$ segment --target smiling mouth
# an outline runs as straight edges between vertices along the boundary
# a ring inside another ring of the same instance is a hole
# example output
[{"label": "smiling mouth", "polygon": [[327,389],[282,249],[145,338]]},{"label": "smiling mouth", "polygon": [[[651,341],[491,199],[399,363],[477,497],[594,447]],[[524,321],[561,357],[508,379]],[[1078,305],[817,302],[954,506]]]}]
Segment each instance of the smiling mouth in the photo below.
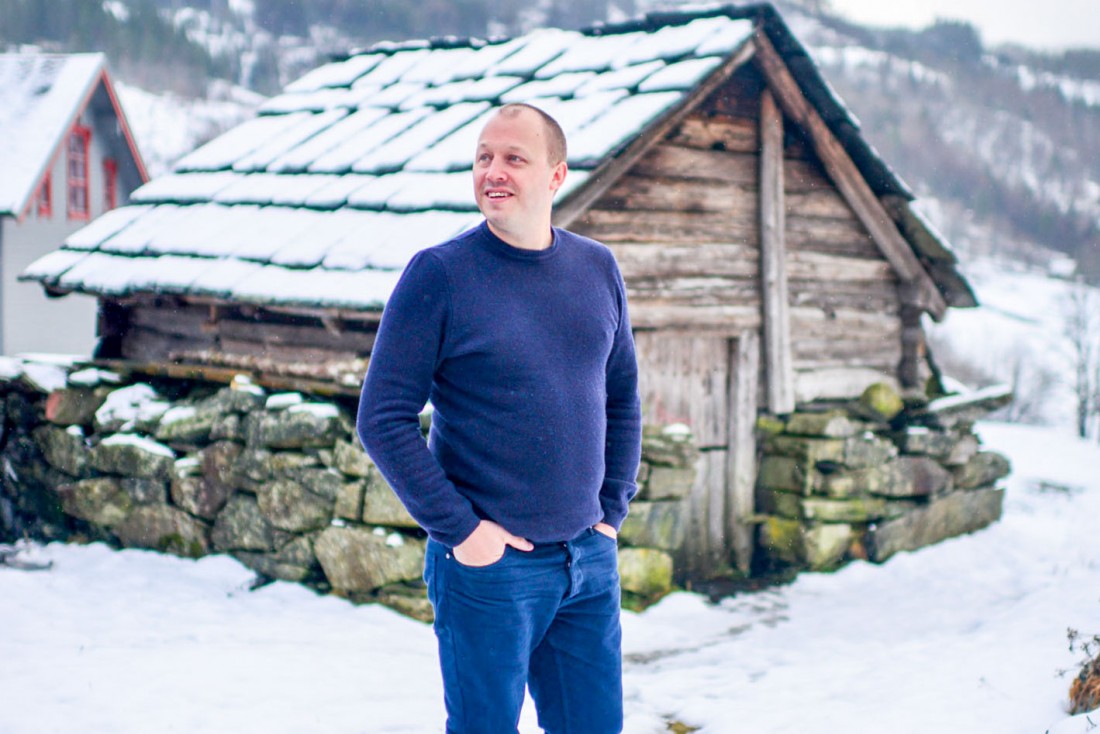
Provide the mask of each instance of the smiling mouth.
[{"label": "smiling mouth", "polygon": [[497,200],[507,198],[512,196],[512,194],[507,192],[487,192],[487,198]]}]

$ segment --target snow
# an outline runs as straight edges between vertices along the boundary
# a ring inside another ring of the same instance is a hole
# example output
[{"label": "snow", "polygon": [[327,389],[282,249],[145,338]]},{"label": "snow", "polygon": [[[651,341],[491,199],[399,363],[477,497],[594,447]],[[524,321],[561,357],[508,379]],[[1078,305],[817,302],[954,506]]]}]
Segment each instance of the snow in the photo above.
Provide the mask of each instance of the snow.
[{"label": "snow", "polygon": [[49,393],[65,387],[67,383],[68,364],[57,364],[35,361],[31,359],[24,359],[22,379],[36,389],[43,393]]},{"label": "snow", "polygon": [[384,147],[377,148],[358,160],[351,168],[358,173],[376,173],[400,169],[410,159],[432,144],[449,134],[486,110],[490,105],[485,102],[469,102],[454,105],[426,117],[408,129],[389,139]]},{"label": "snow", "polygon": [[102,440],[99,445],[116,446],[132,446],[153,454],[175,459],[176,455],[169,447],[146,437],[129,433],[116,433]]},{"label": "snow", "polygon": [[139,205],[132,205],[114,209],[93,220],[90,224],[69,235],[65,242],[66,247],[76,249],[94,249],[107,238],[115,234],[130,224],[135,220],[150,211],[151,207]]},{"label": "snow", "polygon": [[550,79],[562,74],[583,71],[602,71],[613,68],[625,55],[629,55],[630,49],[648,35],[642,31],[633,33],[613,34],[605,36],[585,36],[570,45],[564,53],[538,70],[535,75],[537,79]]},{"label": "snow", "polygon": [[578,88],[588,83],[596,77],[596,71],[582,71],[562,74],[556,77],[545,79],[537,79],[526,83],[514,88],[500,97],[502,103],[523,102],[533,98],[544,97],[565,97],[572,96]]},{"label": "snow", "polygon": [[[196,172],[164,175],[145,184],[133,192],[130,200],[137,203],[177,203],[181,204],[198,203],[212,199],[221,191],[243,178],[231,171],[219,171],[215,172]],[[130,213],[131,206],[112,210],[104,217],[118,212],[140,214],[140,209]],[[101,222],[102,217],[94,221]]]},{"label": "snow", "polygon": [[658,58],[670,60],[698,52],[700,45],[717,35],[721,35],[723,44],[736,45],[752,32],[751,21],[735,21],[723,16],[700,18],[683,25],[665,27],[655,32],[647,34],[620,57],[620,64],[626,65]]},{"label": "snow", "polygon": [[[664,734],[673,720],[696,728],[702,734],[738,732],[878,734],[883,731],[1084,734],[1090,727],[1086,714],[1069,719],[1064,711],[1070,677],[1059,675],[1080,660],[1067,650],[1065,628],[1098,632],[1096,517],[1100,514],[1100,448],[1042,429],[984,422],[978,429],[989,447],[1006,453],[1014,463],[1003,520],[985,530],[895,558],[880,566],[857,562],[834,574],[802,574],[794,583],[711,602],[697,594],[677,592],[643,613],[624,612],[625,734]],[[275,734],[306,731],[425,734],[442,729],[442,697],[432,628],[377,605],[359,606],[282,581],[251,590],[252,573],[226,555],[187,560],[139,550],[113,551],[101,544],[84,545],[22,545],[24,559],[54,562],[49,572],[0,571],[0,658],[0,687],[15,705],[0,707],[0,730],[14,734],[67,730],[76,719],[87,734],[183,730],[202,733],[261,730]],[[529,700],[521,718],[520,734],[539,732]]]},{"label": "snow", "polygon": [[300,403],[287,407],[287,413],[306,413],[314,417],[323,419],[339,417],[339,410],[336,405],[329,403]]},{"label": "snow", "polygon": [[635,88],[643,80],[658,70],[664,68],[665,62],[661,60],[652,60],[599,74],[575,90],[576,96],[584,96],[603,91]]},{"label": "snow", "polygon": [[254,118],[232,129],[189,154],[179,161],[176,166],[176,171],[199,170],[217,170],[230,168],[236,161],[259,148],[285,131],[311,117],[313,113],[305,112],[297,112],[283,115],[267,115]]},{"label": "snow", "polygon": [[[997,381],[1014,384],[1018,401],[1039,398],[1029,419],[1063,427],[1074,426],[1075,398],[1073,392],[1072,345],[1065,333],[1073,283],[1047,278],[1046,273],[1017,266],[1010,267],[991,258],[964,258],[965,274],[982,306],[976,309],[951,309],[943,324],[928,324],[935,354],[938,342],[944,343],[956,359],[964,360]],[[1091,293],[1095,303],[1100,301],[1100,292],[1080,286]]]},{"label": "snow", "polygon": [[108,394],[104,402],[95,414],[97,424],[105,425],[121,423],[121,430],[131,430],[136,423],[152,420],[160,417],[169,409],[170,404],[162,400],[159,394],[147,384],[136,384],[115,390]]},{"label": "snow", "polygon": [[266,400],[265,405],[265,410],[281,410],[286,409],[292,406],[299,405],[304,402],[304,396],[298,392],[288,392],[286,393],[278,393],[270,395]]},{"label": "snow", "polygon": [[344,142],[352,139],[387,114],[386,110],[378,108],[365,108],[338,122],[309,140],[301,143],[270,163],[268,170],[280,172],[301,172],[322,155],[332,150]]},{"label": "snow", "polygon": [[388,114],[318,158],[307,167],[310,172],[344,173],[350,170],[355,162],[393,137],[401,133],[429,115],[433,111],[425,107],[422,109]]},{"label": "snow", "polygon": [[349,86],[358,78],[372,69],[386,57],[381,54],[360,54],[341,62],[324,65],[312,70],[297,80],[286,86],[285,91],[290,92],[308,92],[327,87],[336,87]]},{"label": "snow", "polygon": [[274,160],[315,135],[336,123],[347,115],[347,110],[337,109],[311,115],[295,125],[274,136],[257,149],[237,160],[232,166],[235,171],[242,172],[262,170]]},{"label": "snow", "polygon": [[558,56],[572,45],[583,38],[579,33],[552,28],[535,30],[526,37],[526,43],[518,50],[487,71],[488,75],[507,75],[530,76],[538,69]]},{"label": "snow", "polygon": [[568,155],[570,165],[583,167],[592,162],[601,160],[609,153],[613,153],[617,147],[628,140],[635,139],[641,130],[683,98],[682,92],[658,92],[627,97],[585,126],[569,140]]},{"label": "snow", "polygon": [[68,384],[77,387],[94,387],[106,384],[119,384],[123,380],[122,376],[114,372],[97,368],[87,368],[70,373],[67,379]]},{"label": "snow", "polygon": [[672,64],[648,77],[638,87],[638,92],[651,92],[688,89],[701,81],[716,68],[721,64],[724,59],[720,57],[706,57],[708,58],[692,59]]},{"label": "snow", "polygon": [[170,93],[153,93],[117,81],[115,88],[150,176],[155,178],[169,171],[178,160],[195,149],[201,143],[253,117],[257,106],[263,101],[263,97],[247,90],[218,83],[212,84],[205,100],[186,99]]}]

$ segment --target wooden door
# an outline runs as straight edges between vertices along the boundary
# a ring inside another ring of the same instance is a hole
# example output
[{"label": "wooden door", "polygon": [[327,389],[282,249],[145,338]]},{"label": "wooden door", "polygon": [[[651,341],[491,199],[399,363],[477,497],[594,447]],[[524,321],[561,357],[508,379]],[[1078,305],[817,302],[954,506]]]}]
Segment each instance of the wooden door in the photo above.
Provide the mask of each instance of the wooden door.
[{"label": "wooden door", "polygon": [[738,338],[721,335],[674,332],[640,332],[635,335],[639,366],[639,388],[646,422],[663,425],[680,421],[691,427],[700,452],[695,483],[687,502],[687,540],[676,562],[683,578],[704,579],[723,573],[734,564],[747,572],[752,548],[751,526],[746,524],[752,512],[752,485],[755,479],[755,445],[753,435],[755,419],[759,342],[754,332],[747,332]]}]

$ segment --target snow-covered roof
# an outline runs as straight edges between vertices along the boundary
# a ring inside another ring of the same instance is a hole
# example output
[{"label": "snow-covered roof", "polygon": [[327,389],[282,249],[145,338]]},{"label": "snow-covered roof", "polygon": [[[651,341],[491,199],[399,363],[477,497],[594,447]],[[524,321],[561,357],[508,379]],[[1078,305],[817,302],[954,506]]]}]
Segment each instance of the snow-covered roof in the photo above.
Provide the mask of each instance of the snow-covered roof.
[{"label": "snow-covered roof", "polygon": [[570,172],[557,200],[559,204],[599,178],[591,175],[661,121],[683,109],[696,89],[753,40],[754,32],[766,32],[815,108],[845,146],[875,192],[913,198],[858,133],[858,123],[835,96],[773,8],[766,4],[651,14],[632,22],[580,31],[541,29],[517,38],[492,41],[447,39],[379,45],[307,73],[261,107],[259,116],[218,137],[180,160],[173,172],[136,190],[130,204],[71,235],[60,250],[34,263],[24,276],[57,291],[75,291],[117,297],[150,292],[313,309],[381,309],[405,264],[419,250],[448,239],[479,222],[469,171],[478,134],[495,105],[521,101],[541,107],[561,123],[568,138]]},{"label": "snow-covered roof", "polygon": [[99,53],[65,54],[0,54],[0,180],[0,214],[18,215],[22,212],[51,161],[54,152],[93,91],[105,69],[105,56]]},{"label": "snow-covered roof", "polygon": [[32,265],[25,275],[56,289],[118,297],[146,291],[308,307],[378,309],[384,304],[401,270],[414,253],[479,223],[469,171],[477,136],[494,105],[521,100],[541,106],[561,121],[570,142],[570,173],[558,201],[582,188],[593,170],[685,101],[691,89],[752,38],[753,20],[732,14],[712,14],[641,26],[606,27],[582,32],[542,29],[514,39],[383,44],[309,72],[262,106],[259,116],[216,138],[180,160],[173,171],[133,192],[132,202],[71,235],[62,248]]}]

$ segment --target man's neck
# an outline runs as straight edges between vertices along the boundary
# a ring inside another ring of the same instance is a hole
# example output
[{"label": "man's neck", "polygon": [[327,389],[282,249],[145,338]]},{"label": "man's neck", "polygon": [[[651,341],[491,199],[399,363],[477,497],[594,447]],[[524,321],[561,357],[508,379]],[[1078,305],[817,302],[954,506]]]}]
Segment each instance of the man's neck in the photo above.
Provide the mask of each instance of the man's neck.
[{"label": "man's neck", "polygon": [[486,221],[492,233],[507,244],[520,249],[537,251],[549,248],[553,242],[552,228],[548,222],[543,226],[520,232],[500,230],[491,222]]}]

